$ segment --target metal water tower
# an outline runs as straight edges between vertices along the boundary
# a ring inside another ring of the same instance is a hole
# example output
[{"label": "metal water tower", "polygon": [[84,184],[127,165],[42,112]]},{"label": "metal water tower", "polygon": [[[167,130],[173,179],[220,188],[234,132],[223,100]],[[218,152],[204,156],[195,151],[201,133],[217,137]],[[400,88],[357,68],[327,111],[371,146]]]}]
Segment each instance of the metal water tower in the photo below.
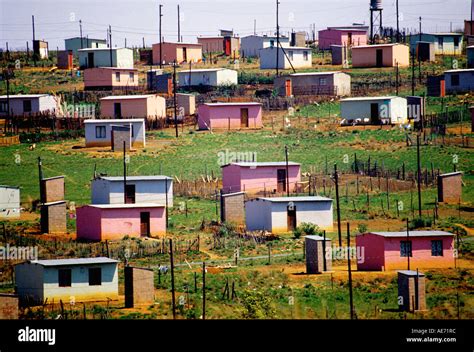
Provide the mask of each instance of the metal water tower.
[{"label": "metal water tower", "polygon": [[382,0],[370,0],[370,39],[372,43],[374,42],[374,38],[377,33],[381,38],[383,34],[382,23],[382,13],[383,9],[382,4]]}]

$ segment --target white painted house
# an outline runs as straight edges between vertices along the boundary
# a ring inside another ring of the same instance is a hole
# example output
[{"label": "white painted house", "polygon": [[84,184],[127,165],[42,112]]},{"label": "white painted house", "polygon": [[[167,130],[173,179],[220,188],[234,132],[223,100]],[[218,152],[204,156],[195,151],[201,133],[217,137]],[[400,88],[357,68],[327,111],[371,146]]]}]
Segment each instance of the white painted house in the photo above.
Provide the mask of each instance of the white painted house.
[{"label": "white painted house", "polygon": [[444,72],[445,83],[446,87],[446,93],[449,94],[460,93],[464,93],[474,91],[474,68],[470,69],[466,69],[450,70]]},{"label": "white painted house", "polygon": [[[153,203],[164,205],[168,204],[169,208],[173,206],[173,179],[166,176],[128,176],[126,179],[126,204]],[[91,187],[92,191],[91,204],[123,204],[125,200],[124,195],[124,177],[101,176],[94,179]]]},{"label": "white painted house", "polygon": [[11,186],[0,185],[0,219],[5,218],[20,218],[20,188]]},{"label": "white painted house", "polygon": [[37,260],[20,263],[15,266],[15,281],[18,295],[23,302],[42,303],[46,300],[49,302],[53,301],[59,303],[60,299],[65,303],[69,303],[72,296],[76,302],[118,300],[118,279],[117,260],[104,257],[98,257],[96,258],[56,259],[52,260]]},{"label": "white painted house", "polygon": [[340,104],[341,112],[341,116],[343,120],[342,124],[351,124],[355,123],[360,124],[373,124],[377,125],[382,124],[404,124],[408,122],[408,116],[407,99],[395,96],[382,96],[378,97],[371,97],[351,98],[341,99]]},{"label": "white painted house", "polygon": [[237,71],[229,69],[221,68],[217,68],[215,69],[199,69],[185,70],[178,72],[179,87],[193,86],[197,86],[201,85],[206,86],[213,86],[238,85],[238,75]]},{"label": "white painted house", "polygon": [[[265,36],[251,35],[241,38],[241,44],[240,53],[242,57],[260,57],[260,50],[270,47],[277,47],[277,38],[272,36]],[[279,41],[282,47],[290,47],[290,41],[288,37],[280,37]]]},{"label": "white painted house", "polygon": [[79,64],[81,69],[101,67],[133,68],[134,68],[133,50],[128,48],[90,48],[88,49],[79,49],[78,52]]},{"label": "white painted house", "polygon": [[82,49],[91,48],[98,49],[103,48],[107,48],[107,44],[105,39],[97,39],[82,37],[84,38],[78,37],[65,39],[65,50],[71,50],[75,56],[78,54],[78,50]]},{"label": "white painted house", "polygon": [[317,196],[307,196],[305,197],[287,197],[259,198],[247,201],[245,205],[246,224],[247,230],[252,231],[265,230],[274,233],[283,233],[291,231],[302,223],[309,223],[317,225],[320,229],[329,230],[333,230],[333,200],[329,198]]},{"label": "white painted house", "polygon": [[84,121],[86,147],[105,147],[112,146],[112,130],[114,126],[122,126],[129,127],[131,132],[131,140],[130,145],[135,148],[145,146],[145,119],[91,119]]},{"label": "white painted house", "polygon": [[274,80],[274,89],[277,90],[279,95],[287,96],[310,95],[348,96],[351,96],[351,76],[348,74],[341,71],[328,71],[326,72],[305,72],[297,73],[276,77]]},{"label": "white painted house", "polygon": [[[55,113],[57,108],[57,98],[51,95],[45,94],[31,94],[27,95],[9,95],[10,115],[17,115],[32,114],[44,112],[48,112]],[[2,95],[0,98],[0,116],[6,116],[8,111],[8,104],[6,95]]]},{"label": "white painted house", "polygon": [[[312,67],[312,51],[310,48],[302,47],[291,47],[283,49],[279,47],[278,52],[278,69],[291,69],[292,65],[294,69],[300,68],[308,68]],[[260,69],[276,69],[277,65],[276,61],[277,49],[276,47],[271,47],[260,50]]]}]

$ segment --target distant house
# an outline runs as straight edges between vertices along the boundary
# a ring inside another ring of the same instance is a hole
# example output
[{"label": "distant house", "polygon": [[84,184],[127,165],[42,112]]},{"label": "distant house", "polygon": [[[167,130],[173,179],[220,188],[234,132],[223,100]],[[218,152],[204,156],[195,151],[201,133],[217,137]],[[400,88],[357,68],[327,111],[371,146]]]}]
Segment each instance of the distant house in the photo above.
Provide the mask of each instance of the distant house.
[{"label": "distant house", "polygon": [[[58,102],[56,97],[48,94],[30,94],[26,95],[10,95],[9,97],[10,115],[27,115],[39,113],[44,113],[48,112],[52,114],[56,112]],[[2,95],[0,98],[0,116],[3,116],[7,115],[8,109],[8,100],[6,95]]]},{"label": "distant house", "polygon": [[332,45],[359,46],[367,45],[367,33],[369,28],[365,26],[348,26],[344,27],[327,27],[327,29],[321,30],[318,33],[318,46],[320,50],[329,50]]},{"label": "distant house", "polygon": [[[241,57],[260,57],[260,51],[263,49],[277,46],[277,37],[267,36],[250,35],[245,37],[241,38]],[[288,37],[281,36],[279,39],[280,45],[283,47],[290,47],[290,41]]]},{"label": "distant house", "polygon": [[351,93],[351,76],[340,71],[329,72],[317,72],[295,73],[288,75],[276,77],[274,81],[274,88],[278,93],[280,95],[286,96],[309,95],[349,96]]},{"label": "distant house", "polygon": [[111,48],[113,49],[105,48],[92,48],[90,49],[79,49],[78,54],[80,69],[92,68],[101,67],[110,67],[125,68],[129,69],[134,67],[133,50],[128,48]]},{"label": "distant house", "polygon": [[202,49],[204,53],[223,53],[227,56],[234,56],[239,57],[240,43],[240,38],[231,36],[215,36],[211,37],[198,37],[197,39],[198,43],[202,45]]},{"label": "distant house", "polygon": [[84,69],[84,86],[85,90],[102,90],[125,89],[123,88],[133,89],[138,87],[138,70],[134,69],[109,67],[102,67],[98,68]]},{"label": "distant house", "polygon": [[421,36],[417,34],[410,36],[410,44],[411,50],[416,50],[416,46],[418,41],[425,42],[435,43],[435,55],[461,55],[463,46],[463,33],[422,33]]},{"label": "distant house", "polygon": [[38,58],[42,60],[44,59],[48,59],[49,55],[49,47],[48,42],[41,40],[33,40],[33,54]]},{"label": "distant house", "polygon": [[0,219],[11,218],[19,218],[21,209],[20,204],[20,188],[11,186],[0,185]]},{"label": "distant house", "polygon": [[398,63],[398,67],[408,67],[410,64],[410,57],[409,46],[402,44],[379,44],[377,45],[371,45],[357,46],[352,48],[352,67],[357,68],[384,67],[396,67]]},{"label": "distant house", "polygon": [[166,117],[166,101],[163,97],[153,94],[147,94],[145,95],[131,95],[111,96],[105,97],[100,99],[101,109],[101,116],[103,117],[119,119],[124,118],[161,118]]},{"label": "distant house", "polygon": [[474,68],[474,46],[471,46],[467,47],[467,62],[468,68]]},{"label": "distant house", "polygon": [[[202,61],[202,44],[184,43],[175,43],[163,42],[161,50],[162,59],[163,63],[169,64],[175,61],[179,64],[185,62],[190,63],[197,63]],[[153,64],[158,65],[160,62],[160,43],[152,44],[153,56]]]},{"label": "distant house", "polygon": [[196,97],[194,94],[178,93],[176,94],[178,109],[179,109],[178,114],[182,114],[182,116],[187,116],[194,115],[196,111]]},{"label": "distant house", "polygon": [[[302,47],[291,47],[283,49],[279,47],[278,52],[278,69],[305,68],[310,68],[312,65],[312,51],[310,48]],[[277,58],[276,60],[277,51],[276,47],[269,47],[264,49],[260,50],[260,69],[277,69]]]},{"label": "distant house", "polygon": [[124,181],[123,177],[107,176],[101,176],[96,178],[92,181],[91,188],[92,192],[91,201],[92,205],[99,204],[121,204],[123,203],[130,204],[150,203],[165,204],[172,208],[173,204],[173,179],[166,176],[127,176],[126,183],[126,199],[124,196]]},{"label": "distant house", "polygon": [[156,93],[162,93],[170,95],[173,94],[173,73],[164,73],[162,69],[153,69],[147,71],[147,86],[148,90],[154,91]]},{"label": "distant house", "polygon": [[289,191],[293,191],[301,180],[301,164],[289,161],[288,164],[288,179],[287,174],[286,162],[233,162],[222,166],[222,185],[224,193],[240,192],[241,191],[252,193],[262,192],[269,193],[285,193],[289,184]]},{"label": "distant house", "polygon": [[65,50],[63,51],[58,51],[57,54],[57,66],[59,69],[70,70],[73,68],[73,55],[72,51]]},{"label": "distant house", "polygon": [[91,258],[60,259],[46,260],[36,260],[15,265],[15,283],[20,300],[26,303],[41,304],[45,302],[58,302],[62,300],[65,304],[71,301],[71,296],[77,302],[118,300],[118,260],[103,257]]},{"label": "distant house", "polygon": [[416,58],[422,61],[434,62],[436,58],[435,55],[436,55],[435,44],[431,42],[422,42],[418,41],[417,44],[416,54]]},{"label": "distant house", "polygon": [[126,236],[135,238],[143,237],[158,236],[166,234],[166,214],[165,205],[153,203],[139,203],[135,204],[99,204],[82,206],[76,209],[76,217],[77,239],[96,241],[115,240],[121,240]]},{"label": "distant house", "polygon": [[83,49],[91,48],[92,49],[100,49],[107,48],[107,43],[105,39],[97,39],[76,37],[74,38],[65,39],[65,51],[71,50],[75,56],[78,54],[78,50]]},{"label": "distant house", "polygon": [[245,202],[246,225],[247,231],[252,231],[265,230],[275,234],[289,232],[293,230],[303,223],[310,223],[316,225],[321,229],[325,230],[332,231],[333,227],[333,200],[329,198],[317,196],[308,196],[306,197],[283,197],[259,198]]},{"label": "distant house", "polygon": [[445,84],[446,93],[449,94],[462,93],[474,91],[474,67],[473,69],[469,69],[449,70],[444,72]]},{"label": "distant house", "polygon": [[373,124],[377,125],[382,124],[403,124],[408,122],[408,110],[407,99],[395,96],[381,96],[379,97],[372,97],[350,98],[341,99],[340,103],[341,113],[341,117],[349,124],[355,123],[366,124]]},{"label": "distant house", "polygon": [[262,107],[261,103],[251,102],[232,102],[228,103],[209,103],[203,104],[198,107],[198,125],[200,130],[209,129],[225,129],[262,128]]},{"label": "distant house", "polygon": [[131,141],[130,143],[133,148],[145,147],[145,119],[93,119],[84,121],[85,131],[85,139],[86,147],[112,147],[112,139],[113,141],[112,131],[114,126],[126,126],[130,128],[131,134]]},{"label": "distant house", "polygon": [[454,267],[454,260],[455,262],[453,240],[454,234],[442,231],[409,231],[409,233],[403,231],[401,232],[372,232],[361,234],[356,237],[356,246],[361,248],[364,252],[364,258],[363,262],[357,262],[357,269],[360,271],[378,271],[407,269],[409,256],[410,268],[445,268]]},{"label": "distant house", "polygon": [[178,72],[179,87],[196,86],[207,86],[214,87],[232,85],[238,85],[238,72],[234,70],[222,68],[217,68],[215,69],[199,69],[183,70]]}]

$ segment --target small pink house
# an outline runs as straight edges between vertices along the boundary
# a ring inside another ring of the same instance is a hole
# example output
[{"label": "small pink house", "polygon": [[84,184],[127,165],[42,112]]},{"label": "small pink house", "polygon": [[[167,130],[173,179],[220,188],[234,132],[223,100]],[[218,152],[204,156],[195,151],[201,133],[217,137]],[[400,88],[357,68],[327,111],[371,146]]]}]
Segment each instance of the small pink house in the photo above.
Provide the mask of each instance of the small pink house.
[{"label": "small pink house", "polygon": [[131,118],[161,118],[166,117],[166,102],[165,98],[152,94],[145,95],[134,95],[110,96],[100,99],[101,107],[101,117],[114,118],[114,119]]},{"label": "small pink house", "polygon": [[138,87],[138,69],[133,69],[101,67],[99,68],[84,69],[84,86],[85,90],[108,90],[129,88],[134,89]]},{"label": "small pink house", "polygon": [[179,64],[184,62],[191,63],[197,63],[202,61],[202,44],[186,43],[175,43],[163,42],[163,43],[152,44],[152,50],[153,64],[157,65],[160,64],[160,44],[161,46],[161,61],[167,64],[172,63],[175,61]]},{"label": "small pink house", "polygon": [[152,203],[138,203],[136,204],[116,204],[88,205],[77,208],[76,213],[76,217],[77,239],[82,239],[95,241],[114,240],[121,240],[124,236],[135,237],[147,237],[164,235],[166,232],[166,219],[165,206]]},{"label": "small pink house", "polygon": [[352,48],[352,68],[364,68],[387,67],[397,67],[397,63],[400,68],[410,66],[410,59],[409,48],[407,45],[394,43],[395,44],[383,44],[359,46]]},{"label": "small pink house", "polygon": [[406,231],[402,232],[374,232],[361,234],[356,237],[356,246],[361,248],[361,253],[363,253],[363,260],[358,261],[357,265],[358,271],[373,271],[396,270],[408,269],[408,255],[410,254],[409,260],[410,268],[428,269],[433,268],[445,268],[454,267],[455,263],[453,244],[454,234],[442,231],[410,231],[408,235]]},{"label": "small pink house", "polygon": [[200,130],[209,129],[209,130],[216,129],[233,129],[254,128],[252,129],[262,128],[262,106],[260,103],[252,102],[235,102],[231,103],[207,103],[199,106],[198,111],[198,125]]},{"label": "small pink house", "polygon": [[367,35],[368,27],[354,26],[347,27],[328,27],[327,29],[321,30],[318,33],[319,42],[318,43],[319,49],[324,50],[329,50],[332,45],[355,46],[367,45]]},{"label": "small pink house", "polygon": [[287,181],[289,185],[290,193],[294,191],[297,183],[301,181],[301,164],[293,162],[288,162],[288,180],[287,177],[286,162],[233,162],[222,167],[223,193],[229,193],[242,191],[252,193],[262,192],[269,193],[283,193],[287,191]]}]

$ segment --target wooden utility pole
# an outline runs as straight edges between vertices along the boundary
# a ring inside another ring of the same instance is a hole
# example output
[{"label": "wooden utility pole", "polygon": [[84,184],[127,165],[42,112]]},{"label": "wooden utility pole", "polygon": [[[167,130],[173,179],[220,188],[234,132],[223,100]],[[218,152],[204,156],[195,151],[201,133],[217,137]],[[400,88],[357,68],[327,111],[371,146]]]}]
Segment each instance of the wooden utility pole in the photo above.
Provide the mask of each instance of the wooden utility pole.
[{"label": "wooden utility pole", "polygon": [[32,26],[33,42],[32,41],[33,49],[33,58],[35,68],[36,66],[36,61],[37,59],[34,51],[35,43],[34,45],[35,39],[35,18],[33,14],[32,16]]},{"label": "wooden utility pole", "polygon": [[336,194],[337,217],[338,229],[338,236],[339,244],[340,248],[342,246],[341,227],[340,208],[339,196],[338,177],[337,164],[334,164],[334,178]]},{"label": "wooden utility pole", "polygon": [[162,9],[163,5],[160,4],[159,7],[159,33],[160,55],[160,61],[159,65],[161,69],[162,67],[162,30]]},{"label": "wooden utility pole", "polygon": [[83,41],[82,23],[82,20],[79,20],[80,34],[81,45],[81,49],[83,49],[84,48]]},{"label": "wooden utility pole", "polygon": [[421,184],[421,172],[420,143],[420,134],[417,134],[417,173],[418,203],[418,210],[419,216],[421,219],[422,215],[422,205]]},{"label": "wooden utility pole", "polygon": [[288,148],[289,147],[285,146],[285,151],[286,169],[286,185],[287,197],[291,196],[290,195],[289,188],[290,190],[289,183],[289,169],[288,152]]},{"label": "wooden utility pole", "polygon": [[173,319],[176,319],[176,315],[175,296],[175,290],[174,273],[174,269],[173,250],[173,243],[172,239],[169,239],[170,253],[171,276],[171,282],[172,302],[172,307]]},{"label": "wooden utility pole", "polygon": [[110,67],[113,67],[113,61],[112,44],[112,36],[111,25],[109,25],[109,44],[110,60]]},{"label": "wooden utility pole", "polygon": [[124,204],[128,203],[127,202],[127,191],[126,184],[127,186],[127,181],[126,177],[127,177],[126,158],[126,143],[127,142],[123,141],[123,180],[124,198]]},{"label": "wooden utility pole", "polygon": [[202,319],[205,320],[206,310],[206,280],[205,282],[206,276],[206,266],[205,262],[203,262],[202,271],[203,288],[202,297]]},{"label": "wooden utility pole", "polygon": [[415,52],[414,48],[411,52],[412,71],[412,83],[411,81],[412,87],[412,96],[416,95],[415,94]]},{"label": "wooden utility pole", "polygon": [[277,34],[276,53],[276,76],[280,75],[279,74],[279,59],[280,41],[279,22],[279,4],[280,4],[279,0],[276,0],[276,30]]},{"label": "wooden utility pole", "polygon": [[407,232],[406,247],[405,247],[407,258],[407,270],[410,270],[410,251],[408,250],[409,246],[409,220],[407,216],[406,227],[407,225]]},{"label": "wooden utility pole", "polygon": [[350,316],[351,320],[354,319],[353,295],[352,282],[351,261],[350,240],[350,225],[348,221],[347,223],[347,247],[348,271],[349,289],[350,309]]},{"label": "wooden utility pole", "polygon": [[419,20],[419,41],[422,41],[422,18],[420,15]]},{"label": "wooden utility pole", "polygon": [[38,165],[39,177],[40,193],[40,200],[41,198],[41,184],[43,179],[42,162],[41,157],[38,157]]},{"label": "wooden utility pole", "polygon": [[400,41],[400,37],[399,32],[400,34],[399,27],[399,0],[396,0],[396,11],[397,23],[397,27],[396,40],[398,44]]},{"label": "wooden utility pole", "polygon": [[178,21],[178,42],[182,41],[181,40],[181,37],[180,32],[181,34],[180,27],[180,6],[178,3],[177,7]]},{"label": "wooden utility pole", "polygon": [[175,135],[177,139],[178,137],[178,131],[177,112],[177,106],[176,87],[176,68],[177,64],[175,59],[174,61],[173,64],[173,95],[174,109],[174,113],[175,131]]}]

